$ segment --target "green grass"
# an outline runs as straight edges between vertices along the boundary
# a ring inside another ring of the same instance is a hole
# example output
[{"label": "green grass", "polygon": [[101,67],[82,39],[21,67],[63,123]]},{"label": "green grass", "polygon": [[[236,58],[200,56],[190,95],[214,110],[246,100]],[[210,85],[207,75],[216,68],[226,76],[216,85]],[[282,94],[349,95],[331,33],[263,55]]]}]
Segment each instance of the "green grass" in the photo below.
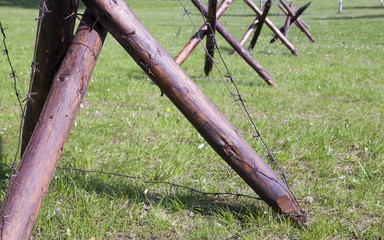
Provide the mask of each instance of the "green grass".
[{"label": "green grass", "polygon": [[[302,229],[273,211],[263,202],[248,198],[218,197],[208,196],[164,184],[149,184],[141,180],[101,174],[58,170],[51,184],[32,234],[32,239],[160,239],[226,239],[240,235],[239,239],[384,239],[384,141],[383,137],[384,121],[384,34],[381,30],[384,17],[384,9],[378,0],[345,1],[342,15],[337,13],[338,1],[314,1],[302,17],[311,27],[310,31],[318,41],[312,43],[293,26],[288,37],[301,53],[301,57],[295,57],[281,44],[268,44],[273,35],[267,27],[263,28],[258,44],[252,54],[275,78],[278,88],[269,87],[237,56],[231,56],[232,51],[222,38],[218,39],[224,58],[237,82],[256,125],[287,176],[290,185],[309,217],[308,230]],[[158,89],[111,36],[108,36],[91,81],[89,89],[65,147],[59,166],[116,173],[173,183],[209,192],[228,192],[256,195],[221,159],[166,97],[161,97]],[[0,1],[0,20],[7,29],[7,42],[13,63],[19,77],[18,87],[25,96],[29,82],[28,77],[33,51],[36,26],[34,19],[39,13],[32,1]],[[178,1],[127,1],[137,16],[174,57],[193,33],[193,26],[186,17],[181,33],[174,42],[184,12]],[[17,148],[19,112],[5,56],[0,56],[0,159],[1,199],[5,195],[10,165]],[[200,45],[182,66],[224,115],[233,123],[260,154],[265,155],[259,143],[251,137],[251,130],[216,71],[206,78],[203,72],[204,52]],[[222,18],[222,22],[239,40],[252,20],[252,13],[240,0]],[[276,2],[270,12],[271,19],[279,28],[285,20],[278,8]],[[191,4],[192,16],[199,26],[202,21]],[[296,0],[296,6],[304,5],[306,1]],[[262,224],[274,219],[270,224]]]}]

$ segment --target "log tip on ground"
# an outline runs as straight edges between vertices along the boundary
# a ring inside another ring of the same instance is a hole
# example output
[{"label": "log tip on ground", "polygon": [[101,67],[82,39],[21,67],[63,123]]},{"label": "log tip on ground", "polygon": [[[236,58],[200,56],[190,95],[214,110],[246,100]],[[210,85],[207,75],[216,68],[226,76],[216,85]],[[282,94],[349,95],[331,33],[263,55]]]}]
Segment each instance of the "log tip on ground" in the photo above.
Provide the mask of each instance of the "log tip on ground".
[{"label": "log tip on ground", "polygon": [[300,56],[300,54],[298,50],[297,49],[293,49],[291,52],[296,56]]},{"label": "log tip on ground", "polygon": [[264,80],[270,85],[276,87],[277,87],[277,85],[274,80],[274,79],[271,78],[269,79]]},{"label": "log tip on ground", "polygon": [[277,204],[280,209],[280,211],[284,214],[290,217],[293,221],[297,223],[305,229],[307,228],[307,216],[305,212],[301,209],[299,205],[293,204],[297,201],[292,201],[289,196],[284,195],[277,199]]}]

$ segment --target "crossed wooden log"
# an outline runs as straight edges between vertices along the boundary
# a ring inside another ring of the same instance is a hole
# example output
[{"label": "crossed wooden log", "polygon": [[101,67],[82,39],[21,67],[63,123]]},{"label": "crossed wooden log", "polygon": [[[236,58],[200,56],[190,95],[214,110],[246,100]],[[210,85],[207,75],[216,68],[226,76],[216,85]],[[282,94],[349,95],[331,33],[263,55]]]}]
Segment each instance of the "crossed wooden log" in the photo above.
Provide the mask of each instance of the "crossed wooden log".
[{"label": "crossed wooden log", "polygon": [[[1,207],[0,223],[1,239],[28,239],[34,226],[43,201],[56,168],[76,115],[87,89],[90,78],[108,30],[135,61],[169,98],[214,149],[267,204],[277,211],[289,216],[305,227],[305,215],[289,188],[252,148],[238,131],[217,109],[189,77],[163,48],[132,12],[124,0],[83,0],[87,9],[72,41],[72,36],[78,4],[77,0],[52,0],[47,2],[47,6],[50,11],[45,18],[41,19],[44,33],[39,36],[38,43],[47,42],[52,44],[52,49],[60,49],[64,51],[45,51],[47,45],[37,44],[37,59],[41,60],[38,65],[41,70],[33,80],[39,79],[32,89],[42,95],[34,101],[29,101],[27,106],[31,111],[27,112],[23,133],[23,151],[19,166],[10,179],[11,184]],[[48,66],[52,59],[60,59],[64,59]],[[70,47],[62,39],[71,39]],[[47,72],[57,72],[51,77]],[[222,28],[217,23],[217,29]],[[64,31],[68,35],[62,35]]]}]

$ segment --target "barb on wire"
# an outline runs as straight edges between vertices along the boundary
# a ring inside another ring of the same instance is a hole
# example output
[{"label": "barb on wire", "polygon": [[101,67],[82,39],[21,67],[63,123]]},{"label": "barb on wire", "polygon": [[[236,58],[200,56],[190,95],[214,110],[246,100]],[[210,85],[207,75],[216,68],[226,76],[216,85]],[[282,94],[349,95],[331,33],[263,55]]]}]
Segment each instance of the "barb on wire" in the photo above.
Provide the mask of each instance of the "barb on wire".
[{"label": "barb on wire", "polygon": [[146,184],[159,184],[170,185],[168,186],[179,188],[186,189],[192,192],[204,195],[211,195],[216,197],[221,196],[231,196],[237,199],[237,198],[241,197],[253,199],[258,200],[262,200],[261,198],[243,194],[238,193],[220,192],[206,192],[195,189],[190,187],[177,184],[169,182],[153,180],[148,180],[142,177],[132,176],[122,174],[118,173],[114,173],[101,171],[87,170],[73,168],[63,167],[59,167],[56,169],[64,171],[73,171],[80,172],[84,174],[89,173],[94,173],[112,176],[119,177],[128,178],[130,179],[139,180]]},{"label": "barb on wire", "polygon": [[[244,116],[250,125],[252,130],[252,136],[259,141],[266,152],[269,161],[277,170],[283,181],[286,185],[289,192],[292,192],[287,182],[286,176],[278,164],[261,135],[252,118],[245,104],[246,100],[243,98],[241,93],[236,83],[235,84],[235,79],[231,74],[229,68],[224,59],[214,34],[214,38],[215,49],[217,50],[219,58],[225,69],[225,76],[221,71],[217,63],[213,57],[209,55],[205,45],[199,35],[198,36],[200,42],[208,56],[210,56],[214,65],[218,72],[222,80],[233,97],[235,102],[237,103],[241,110]],[[180,4],[183,6],[184,10],[194,27],[196,33],[198,32],[198,28],[193,20],[190,15],[191,11],[179,0]],[[206,19],[203,13],[201,11],[201,16],[204,22],[206,22]],[[234,89],[233,91],[230,86],[231,84]],[[208,23],[206,27],[211,27]],[[197,2],[200,4],[200,1]]]}]

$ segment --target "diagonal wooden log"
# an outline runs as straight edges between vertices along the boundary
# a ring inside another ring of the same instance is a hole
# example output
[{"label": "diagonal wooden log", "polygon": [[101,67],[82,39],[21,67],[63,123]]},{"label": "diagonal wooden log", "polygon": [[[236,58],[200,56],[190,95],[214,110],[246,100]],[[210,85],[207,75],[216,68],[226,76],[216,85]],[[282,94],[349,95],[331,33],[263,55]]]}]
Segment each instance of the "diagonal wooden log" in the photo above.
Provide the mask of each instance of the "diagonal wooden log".
[{"label": "diagonal wooden log", "polygon": [[83,17],[83,21],[88,25],[81,24],[65,57],[59,70],[54,78],[50,91],[34,132],[26,148],[18,168],[18,173],[9,180],[13,182],[8,191],[7,196],[2,205],[1,212],[1,239],[13,240],[28,239],[35,223],[44,198],[54,173],[77,112],[87,89],[90,78],[107,32],[101,26],[95,25],[93,31],[87,26],[93,26],[95,20],[91,15],[86,12]]},{"label": "diagonal wooden log", "polygon": [[[302,32],[313,42],[315,42],[315,40],[314,38],[310,33],[300,21],[294,21],[292,22],[297,22],[297,25]],[[291,16],[295,16],[296,14],[291,10],[289,6],[285,0],[280,0],[280,2],[282,5],[288,12]]]},{"label": "diagonal wooden log", "polygon": [[[274,86],[276,86],[276,85],[271,75],[251,56],[229,32],[219,21],[216,21],[216,26],[217,30],[223,37],[232,47],[259,75],[267,84]],[[199,0],[192,0],[192,2],[201,12],[206,18],[208,14],[208,10],[206,6]]]},{"label": "diagonal wooden log", "polygon": [[[298,23],[296,22],[300,22],[300,24],[302,24],[305,28],[310,29],[310,26],[306,23],[300,18],[298,18],[294,23],[298,28]],[[291,16],[285,8],[280,4],[278,4],[279,8],[283,11],[286,16],[290,16],[291,18]],[[290,8],[294,11],[295,11],[295,6],[294,8]]]},{"label": "diagonal wooden log", "polygon": [[[207,32],[207,26],[205,23],[199,30],[196,34],[195,33],[186,45],[175,58],[175,60],[179,65],[183,65],[182,64],[196,47],[205,36],[206,36]],[[234,0],[223,0],[217,9],[216,14],[216,19],[218,20],[224,13],[227,10]]]},{"label": "diagonal wooden log", "polygon": [[47,96],[49,92],[53,78],[58,69],[73,38],[73,34],[79,0],[70,1],[66,0],[47,0],[41,2],[39,17],[44,13],[44,17],[38,20],[41,25],[41,30],[36,40],[35,53],[35,57],[36,63],[33,63],[37,69],[33,79],[31,81],[32,84],[30,88],[31,96],[32,100],[28,101],[25,114],[25,121],[23,127],[22,140],[21,157],[25,149],[34,130]]},{"label": "diagonal wooden log", "polygon": [[[265,24],[277,35],[282,42],[293,54],[298,56],[299,54],[298,50],[294,47],[294,46],[279,30],[267,17],[265,20]],[[247,4],[249,6],[253,9],[258,16],[262,16],[262,12],[256,5],[252,0],[244,0]]]},{"label": "diagonal wooden log", "polygon": [[216,21],[216,16],[217,0],[209,0],[208,11],[207,22],[208,26],[207,27],[207,34],[206,45],[207,51],[205,59],[205,63],[204,70],[206,75],[209,75],[212,70],[213,65],[213,61],[215,46],[215,41]]},{"label": "diagonal wooden log", "polygon": [[[240,43],[241,46],[244,46],[247,41],[251,35],[255,30],[259,21],[259,17],[256,17],[255,19],[250,26],[243,36],[239,43]],[[235,50],[232,54],[232,55],[236,55],[237,53]]]},{"label": "diagonal wooden log", "polygon": [[258,26],[253,37],[249,46],[249,49],[252,50],[253,50],[256,43],[260,34],[265,21],[266,17],[267,16],[270,9],[272,5],[272,0],[267,0],[267,2],[265,3],[262,15],[260,16]]},{"label": "diagonal wooden log", "polygon": [[[292,24],[292,16],[288,15],[287,16],[284,26],[284,33],[285,37],[289,38],[288,37],[290,25]],[[296,7],[294,4],[294,1],[291,1],[290,6],[290,7],[294,12]]]},{"label": "diagonal wooden log", "polygon": [[98,17],[99,21],[116,39],[131,56],[135,61],[148,75],[184,115],[214,149],[254,190],[260,196],[272,207],[277,210],[290,215],[300,223],[304,224],[303,212],[287,186],[260,157],[252,148],[230,122],[221,114],[196,85],[135,16],[124,0],[83,0],[83,2],[93,15]]},{"label": "diagonal wooden log", "polygon": [[[302,13],[308,8],[311,3],[310,1],[309,3],[308,3],[302,7],[298,9],[298,10],[292,17],[291,22],[290,20],[290,25],[297,20]],[[284,26],[281,29],[280,27],[280,31],[285,35],[285,32],[286,30]],[[277,37],[276,36],[269,42],[272,43],[277,40]],[[293,11],[291,8],[290,9]]]}]

